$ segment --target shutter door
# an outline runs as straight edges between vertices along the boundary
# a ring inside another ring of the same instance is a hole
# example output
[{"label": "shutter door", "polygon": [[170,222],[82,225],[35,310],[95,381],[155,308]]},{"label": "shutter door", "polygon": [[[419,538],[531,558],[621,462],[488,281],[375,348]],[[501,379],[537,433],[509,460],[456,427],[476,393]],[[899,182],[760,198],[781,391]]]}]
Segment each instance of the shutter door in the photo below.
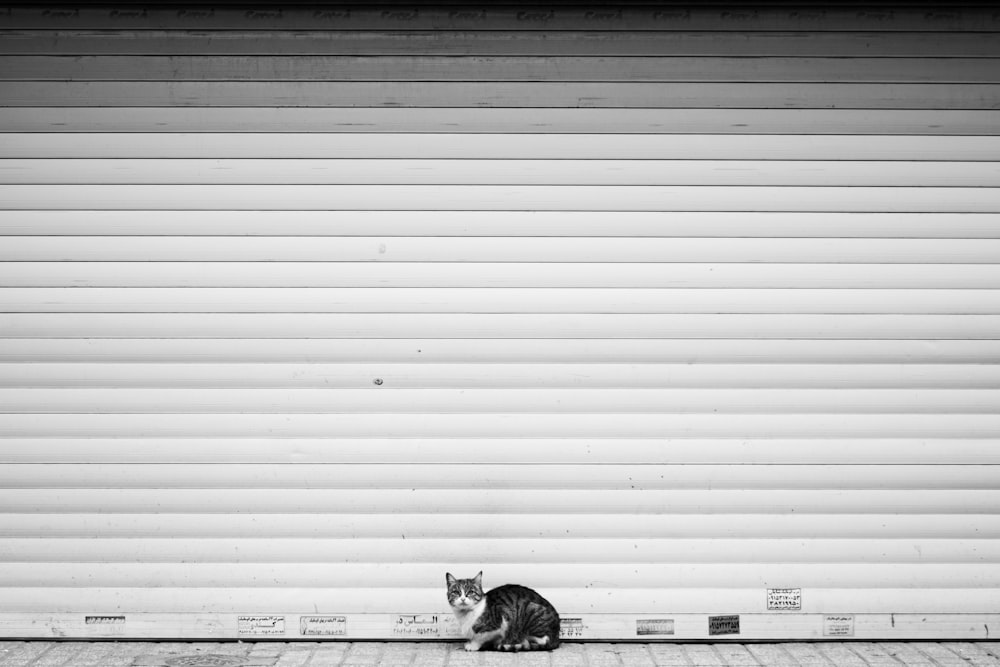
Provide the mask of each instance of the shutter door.
[{"label": "shutter door", "polygon": [[980,637],[1000,633],[1000,244],[999,16],[987,8],[459,8],[247,9],[13,7],[0,16],[0,285],[0,633],[6,636],[445,638],[455,636],[444,594],[444,572],[535,586],[561,609],[566,637],[611,639]]}]

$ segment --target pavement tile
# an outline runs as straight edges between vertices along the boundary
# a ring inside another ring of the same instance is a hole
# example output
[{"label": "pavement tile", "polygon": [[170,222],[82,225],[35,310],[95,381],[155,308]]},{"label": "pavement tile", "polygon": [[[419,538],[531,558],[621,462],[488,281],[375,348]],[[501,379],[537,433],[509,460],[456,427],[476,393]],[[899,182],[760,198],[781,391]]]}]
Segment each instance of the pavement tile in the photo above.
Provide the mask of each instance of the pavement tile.
[{"label": "pavement tile", "polygon": [[250,644],[250,649],[248,655],[252,657],[277,657],[290,650],[291,643],[260,642]]},{"label": "pavement tile", "polygon": [[858,654],[850,649],[847,644],[820,644],[818,646],[821,653],[835,665],[838,667],[868,667],[866,661]]},{"label": "pavement tile", "polygon": [[0,642],[0,666],[5,667],[23,667],[54,646],[55,644],[48,642]]},{"label": "pavement tile", "polygon": [[[782,645],[758,644],[748,644],[745,647],[752,656],[762,665],[780,665],[792,667],[797,667],[798,664],[794,656],[788,653]],[[813,663],[826,666],[830,663],[828,661],[823,663]]]},{"label": "pavement tile", "polygon": [[757,666],[761,663],[743,646],[738,644],[716,644],[712,646],[728,665],[735,666]]},{"label": "pavement tile", "polygon": [[650,646],[650,652],[656,664],[662,667],[679,667],[691,665],[686,654],[681,646],[677,644],[655,644]]},{"label": "pavement tile", "polygon": [[876,643],[866,642],[854,642],[846,645],[857,654],[866,662],[873,667],[898,667],[903,663],[895,657],[887,652]]},{"label": "pavement tile", "polygon": [[618,654],[610,644],[586,644],[585,656],[587,663],[590,667],[618,667],[623,664]]},{"label": "pavement tile", "polygon": [[[833,667],[832,663],[813,645],[805,643],[790,643],[781,645],[777,647],[782,649],[799,665],[803,667]],[[757,645],[751,645],[747,647],[752,653]],[[770,664],[766,662],[762,664]]]},{"label": "pavement tile", "polygon": [[911,645],[905,642],[882,642],[878,644],[882,649],[909,667],[933,667],[934,663],[928,656],[912,647]]},{"label": "pavement tile", "polygon": [[924,654],[934,663],[943,667],[967,667],[969,663],[965,661],[962,657],[940,644],[931,642],[915,642],[908,645]]},{"label": "pavement tile", "polygon": [[584,655],[575,653],[562,653],[562,648],[552,653],[550,658],[552,667],[586,667],[587,663]]},{"label": "pavement tile", "polygon": [[516,661],[518,667],[548,667],[550,663],[550,658],[548,652],[533,652],[523,653],[517,654]]},{"label": "pavement tile", "polygon": [[725,664],[719,654],[709,645],[693,645],[684,645],[684,650],[687,655],[690,664],[696,667],[725,667]]},{"label": "pavement tile", "polygon": [[61,667],[68,664],[69,660],[79,653],[86,644],[72,642],[74,643],[57,643],[30,664],[33,667]]},{"label": "pavement tile", "polygon": [[615,649],[618,654],[620,659],[625,667],[656,667],[656,664],[647,646],[643,644],[620,644],[615,646]]},{"label": "pavement tile", "polygon": [[302,667],[307,664],[311,655],[311,651],[302,650],[298,651],[290,652],[280,656],[277,662],[275,662],[275,667]]},{"label": "pavement tile", "polygon": [[309,662],[307,663],[308,667],[339,667],[341,664],[342,658],[329,655],[330,654],[325,655],[317,653],[313,655]]},{"label": "pavement tile", "polygon": [[942,642],[941,645],[959,656],[975,667],[992,667],[1000,664],[1000,660],[977,644],[972,642]]}]

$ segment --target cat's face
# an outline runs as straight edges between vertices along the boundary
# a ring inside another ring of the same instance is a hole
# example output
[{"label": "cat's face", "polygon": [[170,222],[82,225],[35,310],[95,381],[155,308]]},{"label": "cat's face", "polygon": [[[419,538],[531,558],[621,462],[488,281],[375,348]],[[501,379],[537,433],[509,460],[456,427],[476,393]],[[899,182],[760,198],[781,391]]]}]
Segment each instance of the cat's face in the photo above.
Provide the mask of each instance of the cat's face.
[{"label": "cat's face", "polygon": [[447,593],[449,603],[455,610],[467,610],[476,606],[483,598],[484,594],[482,588],[482,571],[471,579],[457,579],[449,573],[446,573]]}]

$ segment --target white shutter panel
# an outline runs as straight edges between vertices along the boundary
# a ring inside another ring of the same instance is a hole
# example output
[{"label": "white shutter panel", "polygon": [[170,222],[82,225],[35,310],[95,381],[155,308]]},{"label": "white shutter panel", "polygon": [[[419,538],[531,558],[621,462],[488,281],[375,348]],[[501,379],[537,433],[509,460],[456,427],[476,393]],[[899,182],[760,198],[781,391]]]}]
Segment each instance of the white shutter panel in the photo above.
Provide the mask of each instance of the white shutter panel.
[{"label": "white shutter panel", "polygon": [[1000,146],[997,16],[984,8],[861,10],[579,9],[560,5],[550,9],[249,11],[225,6],[206,13],[15,7],[0,17],[0,566],[0,635],[13,637],[444,638],[455,636],[443,590],[444,571],[536,587],[561,610],[566,637],[590,639],[977,638],[1000,632]]}]

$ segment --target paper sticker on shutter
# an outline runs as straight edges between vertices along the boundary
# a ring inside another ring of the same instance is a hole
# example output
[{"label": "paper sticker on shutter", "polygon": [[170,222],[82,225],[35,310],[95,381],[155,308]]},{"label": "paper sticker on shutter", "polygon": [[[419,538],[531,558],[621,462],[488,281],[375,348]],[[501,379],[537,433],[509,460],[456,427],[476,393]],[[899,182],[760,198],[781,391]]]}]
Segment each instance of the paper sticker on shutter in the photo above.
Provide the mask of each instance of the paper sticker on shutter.
[{"label": "paper sticker on shutter", "polygon": [[243,636],[285,636],[285,620],[284,616],[263,615],[259,616],[249,616],[238,616],[238,635]]},{"label": "paper sticker on shutter", "polygon": [[98,637],[119,636],[125,635],[125,616],[121,615],[93,615],[91,616],[85,616],[86,635]]},{"label": "paper sticker on shutter", "polygon": [[636,619],[636,635],[641,636],[674,635],[674,619]]},{"label": "paper sticker on shutter", "polygon": [[725,615],[723,616],[710,616],[708,619],[708,633],[710,636],[740,634],[740,619],[739,615]]},{"label": "paper sticker on shutter", "polygon": [[441,626],[440,617],[436,615],[422,614],[424,615],[399,615],[395,617],[392,629],[393,636],[408,637],[441,637]]},{"label": "paper sticker on shutter", "polygon": [[823,635],[831,637],[849,637],[854,636],[854,615],[828,615],[824,617],[823,628]]},{"label": "paper sticker on shutter", "polygon": [[560,638],[564,639],[569,638],[582,638],[584,635],[584,626],[582,618],[562,618],[560,621]]},{"label": "paper sticker on shutter", "polygon": [[769,588],[767,591],[767,608],[769,611],[776,610],[802,610],[802,596],[800,588]]},{"label": "paper sticker on shutter", "polygon": [[343,616],[300,616],[300,634],[306,636],[343,636],[347,634],[347,619]]}]

